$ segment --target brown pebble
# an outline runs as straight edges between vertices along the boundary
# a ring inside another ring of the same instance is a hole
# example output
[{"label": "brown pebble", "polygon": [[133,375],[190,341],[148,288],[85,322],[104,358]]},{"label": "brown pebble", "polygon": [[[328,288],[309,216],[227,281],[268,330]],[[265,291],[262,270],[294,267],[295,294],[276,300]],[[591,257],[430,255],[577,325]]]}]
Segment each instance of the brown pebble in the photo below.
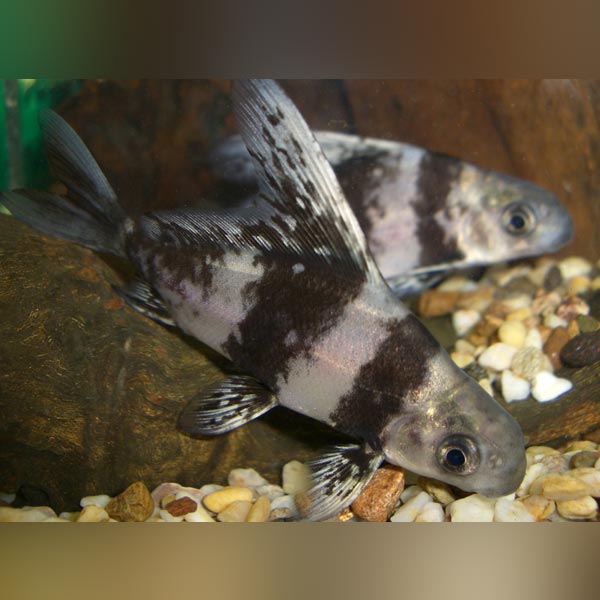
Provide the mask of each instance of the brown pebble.
[{"label": "brown pebble", "polygon": [[110,517],[119,521],[130,521],[139,522],[144,521],[151,516],[154,510],[154,504],[150,492],[143,482],[138,481],[132,484],[123,492],[111,500],[107,505],[105,509]]},{"label": "brown pebble", "polygon": [[592,332],[582,333],[574,337],[563,346],[560,353],[560,359],[564,364],[574,367],[581,367],[590,365],[600,360],[600,330]]},{"label": "brown pebble", "polygon": [[562,349],[570,339],[568,332],[566,327],[559,326],[559,327],[554,328],[548,339],[544,345],[544,352],[549,358],[554,369],[559,369],[562,365],[560,355]]},{"label": "brown pebble", "polygon": [[569,323],[567,327],[567,331],[571,339],[580,333],[580,330],[576,320],[572,319]]},{"label": "brown pebble", "polygon": [[569,468],[592,468],[600,457],[600,452],[584,450],[573,455],[570,460]]},{"label": "brown pebble", "polygon": [[351,507],[354,514],[362,519],[369,521],[383,522],[387,520],[397,503],[404,488],[404,473],[402,469],[398,467],[390,465],[387,465],[377,470],[370,481],[356,500],[352,503]]},{"label": "brown pebble", "polygon": [[503,319],[493,314],[485,313],[473,330],[473,334],[476,336],[480,336],[486,338],[488,338],[496,332],[503,323]]},{"label": "brown pebble", "polygon": [[184,496],[178,499],[173,500],[166,505],[165,508],[171,515],[176,517],[185,515],[196,511],[198,506],[197,502],[186,496]]},{"label": "brown pebble", "polygon": [[435,290],[427,290],[419,297],[418,306],[418,311],[421,316],[428,318],[448,315],[454,310],[459,296],[458,292],[451,291],[446,292]]},{"label": "brown pebble", "polygon": [[539,325],[538,328],[539,331],[542,339],[542,343],[546,343],[551,334],[553,330],[551,328],[544,325]]},{"label": "brown pebble", "polygon": [[549,268],[545,276],[542,284],[544,289],[549,292],[553,291],[555,289],[560,285],[562,281],[562,277],[559,269],[555,264]]}]

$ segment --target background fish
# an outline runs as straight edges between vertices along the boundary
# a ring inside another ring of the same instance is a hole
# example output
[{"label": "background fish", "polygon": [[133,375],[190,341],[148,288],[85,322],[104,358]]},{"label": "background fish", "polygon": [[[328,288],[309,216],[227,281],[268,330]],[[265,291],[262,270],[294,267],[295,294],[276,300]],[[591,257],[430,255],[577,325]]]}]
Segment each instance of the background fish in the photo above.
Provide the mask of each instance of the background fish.
[{"label": "background fish", "polygon": [[68,239],[101,251],[128,257],[142,278],[120,292],[134,308],[165,323],[174,324],[233,361],[241,372],[198,394],[183,411],[179,426],[194,434],[213,435],[232,430],[279,404],[328,424],[357,440],[334,448],[312,464],[314,484],[301,505],[308,519],[326,519],[352,502],[383,460],[491,497],[511,492],[519,485],[525,470],[524,438],[515,420],[455,364],[427,330],[389,290],[369,253],[364,234],[345,199],[331,167],[295,106],[273,81],[234,82],[233,91],[234,110],[259,178],[261,205],[220,212],[189,210],[148,213],[135,222],[124,214],[111,187],[86,148],[63,120],[49,112],[42,123],[50,161],[56,174],[69,191],[63,198],[46,192],[20,191],[3,194],[1,199],[14,215],[42,232]]},{"label": "background fish", "polygon": [[[555,196],[537,185],[497,172],[480,168],[455,158],[403,143],[318,130],[315,135],[330,162],[367,238],[370,249],[379,268],[391,287],[401,296],[418,292],[436,283],[450,270],[491,264],[555,251],[572,238],[573,226],[571,217]],[[251,159],[240,136],[232,136],[217,146],[210,155],[211,166],[219,177],[251,190],[256,178]]]}]

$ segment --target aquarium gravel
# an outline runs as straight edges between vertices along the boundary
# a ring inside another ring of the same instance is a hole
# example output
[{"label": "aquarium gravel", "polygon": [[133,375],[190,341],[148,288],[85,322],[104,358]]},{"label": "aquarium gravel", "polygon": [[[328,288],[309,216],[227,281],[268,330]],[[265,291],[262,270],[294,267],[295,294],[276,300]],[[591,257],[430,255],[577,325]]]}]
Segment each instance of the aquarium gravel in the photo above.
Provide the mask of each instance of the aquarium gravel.
[{"label": "aquarium gravel", "polygon": [[[454,522],[523,522],[598,521],[598,500],[600,496],[600,451],[597,443],[586,440],[571,443],[559,449],[543,446],[532,446],[526,450],[528,467],[524,479],[515,493],[499,498],[488,498],[479,494],[467,494],[438,481],[406,473],[400,468],[388,465],[381,467],[354,503],[329,521]],[[87,496],[80,500],[81,511],[56,514],[50,507],[22,507],[0,506],[0,522],[195,522],[259,522],[293,520],[299,518],[299,509],[308,481],[308,468],[300,461],[291,461],[283,467],[281,486],[270,483],[253,469],[237,468],[229,473],[226,486],[209,484],[196,488],[173,483],[162,483],[151,492],[142,482],[135,482],[115,498],[106,495]],[[15,498],[10,494],[1,494],[4,503]],[[405,480],[414,480],[413,484],[405,485]]]}]

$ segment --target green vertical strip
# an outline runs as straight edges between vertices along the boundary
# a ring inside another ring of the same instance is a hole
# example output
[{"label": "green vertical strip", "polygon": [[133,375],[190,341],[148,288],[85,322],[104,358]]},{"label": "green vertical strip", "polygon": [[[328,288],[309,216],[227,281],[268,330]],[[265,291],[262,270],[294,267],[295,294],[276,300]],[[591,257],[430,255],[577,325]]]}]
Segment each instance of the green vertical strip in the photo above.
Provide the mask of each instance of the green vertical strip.
[{"label": "green vertical strip", "polygon": [[0,79],[0,190],[7,190],[9,186],[9,176],[8,153],[6,138],[6,114],[5,107],[4,82]]}]

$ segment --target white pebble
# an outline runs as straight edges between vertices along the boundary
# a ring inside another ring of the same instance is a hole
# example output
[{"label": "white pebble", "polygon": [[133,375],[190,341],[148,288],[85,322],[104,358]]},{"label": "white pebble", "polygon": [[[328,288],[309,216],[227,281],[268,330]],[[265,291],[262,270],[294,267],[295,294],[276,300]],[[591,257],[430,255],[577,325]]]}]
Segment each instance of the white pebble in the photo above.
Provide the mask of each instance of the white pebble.
[{"label": "white pebble", "polygon": [[530,306],[532,302],[532,298],[527,294],[519,293],[521,294],[516,294],[502,300],[502,304],[510,311],[515,311]]},{"label": "white pebble", "polygon": [[101,494],[103,495],[87,496],[82,498],[79,505],[83,508],[90,505],[93,505],[98,507],[104,509],[111,499],[109,495]]},{"label": "white pebble", "polygon": [[396,510],[391,517],[389,521],[396,522],[414,522],[417,516],[425,506],[427,503],[432,502],[432,497],[425,492],[421,492],[414,496]]},{"label": "white pebble", "polygon": [[492,389],[491,382],[489,378],[482,378],[482,379],[478,381],[478,383],[484,390],[488,394],[493,397],[494,394]]},{"label": "white pebble", "polygon": [[52,510],[52,514],[46,510],[49,507],[23,507],[22,509],[10,507],[0,507],[0,522],[40,522],[57,515]]},{"label": "white pebble", "polygon": [[595,462],[594,467],[594,468],[600,470],[600,458]]},{"label": "white pebble", "polygon": [[108,521],[110,517],[104,509],[99,507],[92,504],[84,507],[77,518],[77,522],[104,522]]},{"label": "white pebble", "polygon": [[536,480],[547,474],[548,470],[546,466],[542,463],[538,462],[533,464],[527,468],[526,473],[519,487],[516,492],[517,497],[523,497],[529,495],[531,484]]},{"label": "white pebble", "polygon": [[436,502],[427,502],[423,507],[415,519],[415,522],[444,522],[445,518],[444,511],[442,505]]},{"label": "white pebble", "polygon": [[413,485],[406,487],[403,491],[400,496],[400,501],[404,504],[413,497],[424,491],[419,485]]},{"label": "white pebble", "polygon": [[515,401],[525,400],[529,396],[530,390],[530,386],[529,382],[515,375],[509,370],[503,370],[501,378],[501,383],[502,395],[507,403]]},{"label": "white pebble", "polygon": [[544,320],[543,322],[545,326],[553,329],[559,327],[568,327],[568,322],[564,319],[553,313],[549,313],[544,316]]},{"label": "white pebble", "polygon": [[543,347],[543,340],[540,331],[536,327],[532,327],[527,333],[524,342],[523,346],[526,348],[531,347],[541,350]]},{"label": "white pebble", "polygon": [[518,349],[524,346],[527,330],[524,324],[519,321],[514,320],[512,321],[505,321],[498,330],[498,337],[500,341],[515,347]]},{"label": "white pebble", "polygon": [[466,309],[462,310],[457,310],[452,316],[452,323],[456,333],[458,336],[462,336],[468,331],[480,320],[481,316],[479,312],[471,309]]},{"label": "white pebble", "polygon": [[584,258],[576,256],[572,256],[564,259],[558,264],[563,280],[567,281],[572,278],[577,276],[588,275],[592,269],[592,264]]},{"label": "white pebble", "polygon": [[249,468],[246,469],[242,468],[236,468],[231,471],[228,476],[228,483],[230,486],[241,487],[254,487],[267,485],[268,481],[259,474],[256,470]]},{"label": "white pebble", "polygon": [[600,472],[594,468],[584,468],[571,469],[568,474],[584,482],[587,487],[586,494],[600,498]]},{"label": "white pebble", "polygon": [[271,518],[296,518],[299,514],[299,512],[294,497],[290,495],[286,495],[275,498],[271,502]]},{"label": "white pebble", "polygon": [[587,495],[576,499],[556,502],[556,511],[564,518],[574,520],[592,519],[597,515],[598,509],[598,505],[595,499],[591,496]]},{"label": "white pebble", "polygon": [[450,277],[437,287],[437,290],[444,292],[450,292],[455,291],[460,292],[473,291],[477,289],[477,285],[474,281],[467,279],[463,276],[459,275],[455,275]]},{"label": "white pebble", "polygon": [[479,356],[478,361],[481,366],[497,371],[503,371],[509,368],[513,358],[518,349],[505,343],[499,342],[492,345]]},{"label": "white pebble", "polygon": [[542,371],[535,376],[532,387],[531,392],[534,398],[539,402],[545,402],[554,400],[571,389],[573,385],[569,380],[557,377],[553,374],[548,372]]},{"label": "white pebble", "polygon": [[470,354],[475,354],[476,350],[475,346],[463,339],[458,339],[455,344],[455,351]]},{"label": "white pebble", "polygon": [[210,494],[223,489],[225,487],[224,486],[216,484],[207,484],[202,486],[199,490],[203,497]]},{"label": "white pebble", "polygon": [[452,352],[450,356],[453,361],[459,368],[463,368],[470,364],[474,361],[474,355],[469,353],[463,352]]},{"label": "white pebble", "polygon": [[541,349],[530,347],[524,347],[515,354],[511,362],[511,370],[515,375],[531,382],[540,371],[552,371],[552,366],[548,358]]},{"label": "white pebble", "polygon": [[282,472],[282,486],[287,495],[295,495],[307,491],[311,485],[311,475],[309,467],[300,461],[292,460],[284,465]]},{"label": "white pebble", "polygon": [[215,521],[209,513],[204,507],[201,503],[198,503],[195,511],[188,513],[183,516],[183,519],[188,522],[213,522]]},{"label": "white pebble", "polygon": [[184,515],[178,516],[174,516],[165,509],[161,509],[159,512],[159,518],[166,522],[182,522],[184,519]]},{"label": "white pebble", "polygon": [[274,500],[274,499],[284,495],[285,493],[282,487],[272,484],[269,484],[256,487],[256,491],[259,496],[267,496],[270,502]]},{"label": "white pebble", "polygon": [[492,522],[494,519],[494,508],[496,501],[479,494],[475,494],[453,502],[445,509],[450,516],[452,522]]},{"label": "white pebble", "polygon": [[536,518],[532,515],[522,502],[502,498],[496,502],[494,510],[494,521],[499,522],[535,522]]}]

